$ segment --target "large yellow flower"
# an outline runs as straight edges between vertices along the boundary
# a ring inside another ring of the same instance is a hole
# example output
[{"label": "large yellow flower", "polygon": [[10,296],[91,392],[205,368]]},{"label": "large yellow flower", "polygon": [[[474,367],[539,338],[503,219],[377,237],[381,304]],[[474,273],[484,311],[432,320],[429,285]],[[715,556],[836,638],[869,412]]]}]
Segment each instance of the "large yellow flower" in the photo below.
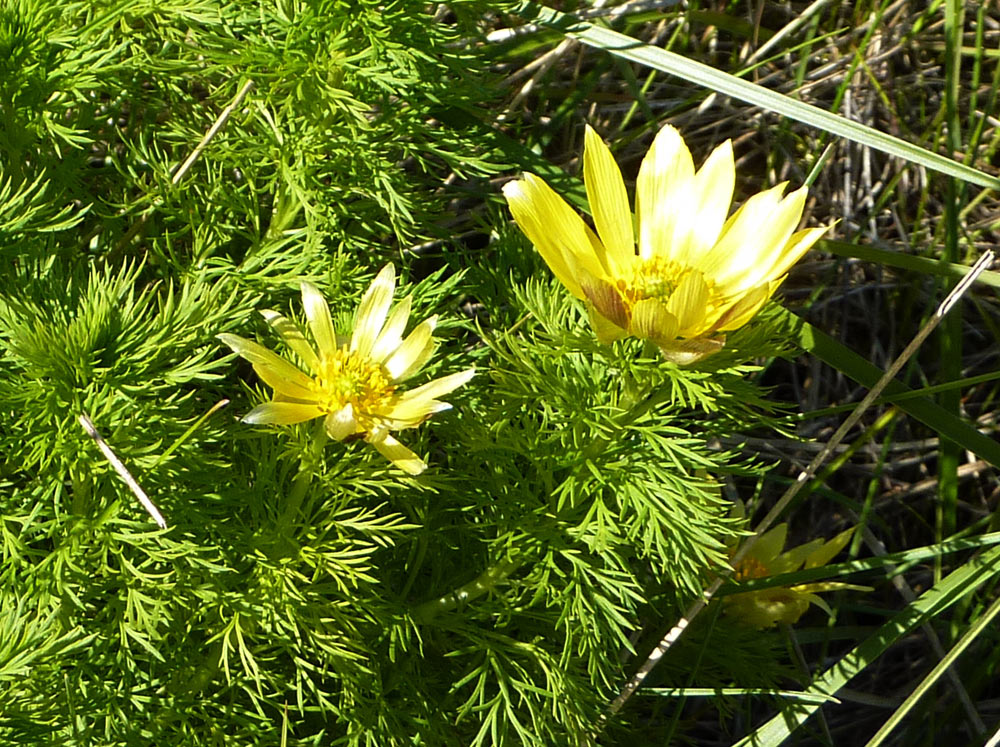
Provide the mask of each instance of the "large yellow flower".
[{"label": "large yellow flower", "polygon": [[636,187],[635,231],[622,175],[607,146],[589,126],[585,132],[584,179],[596,233],[540,178],[530,173],[503,188],[513,216],[556,276],[573,295],[586,302],[596,334],[603,343],[629,335],[656,342],[666,357],[680,363],[693,362],[722,348],[725,332],[741,327],[752,318],[782,282],[789,268],[821,237],[827,226],[796,231],[806,201],[806,187],[783,197],[786,182],[753,196],[727,219],[734,191],[735,167],[730,141],[717,147],[700,169],[695,172],[692,156],[677,130],[668,125],[660,130],[640,167]]},{"label": "large yellow flower", "polygon": [[248,361],[263,381],[275,391],[272,401],[255,407],[242,421],[255,424],[291,424],[324,417],[326,433],[338,442],[351,437],[362,437],[398,467],[411,474],[420,474],[427,464],[389,433],[419,425],[433,414],[449,408],[450,404],[435,399],[466,383],[475,374],[472,369],[446,376],[405,392],[397,385],[417,373],[433,353],[435,316],[416,326],[404,340],[412,299],[408,295],[390,311],[395,284],[395,269],[390,263],[381,270],[365,294],[357,310],[350,339],[336,336],[327,304],[315,286],[301,282],[302,304],[315,347],[308,342],[297,324],[272,310],[262,313],[298,359],[299,367],[256,343],[232,334],[218,334],[219,339]]},{"label": "large yellow flower", "polygon": [[[760,589],[731,595],[723,598],[724,611],[747,625],[760,628],[770,627],[780,622],[794,625],[812,603],[832,614],[829,608],[817,593],[845,589],[870,591],[870,587],[860,586],[838,582],[818,582]],[[827,542],[818,539],[783,552],[788,530],[787,524],[782,523],[760,536],[749,552],[735,568],[732,578],[736,582],[769,577],[825,565],[846,545],[854,531],[853,527],[839,534]]]}]

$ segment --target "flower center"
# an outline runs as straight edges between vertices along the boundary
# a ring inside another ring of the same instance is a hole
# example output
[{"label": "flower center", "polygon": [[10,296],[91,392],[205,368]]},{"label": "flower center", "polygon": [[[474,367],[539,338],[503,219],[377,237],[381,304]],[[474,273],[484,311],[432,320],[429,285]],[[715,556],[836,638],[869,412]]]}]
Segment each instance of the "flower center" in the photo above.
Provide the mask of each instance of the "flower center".
[{"label": "flower center", "polygon": [[350,352],[345,345],[331,355],[324,355],[320,361],[318,371],[314,377],[312,387],[317,396],[317,405],[328,414],[339,412],[349,403],[356,414],[372,413],[395,393],[395,387],[382,366]]},{"label": "flower center", "polygon": [[654,257],[643,261],[635,266],[629,290],[633,302],[649,298],[668,299],[676,288],[684,268],[658,257]]},{"label": "flower center", "polygon": [[[686,273],[699,271],[661,257],[653,257],[635,264],[631,278],[617,280],[616,285],[620,294],[627,302],[630,307],[639,301],[646,299],[661,299],[666,302],[675,291]],[[711,292],[713,284],[710,278],[704,278]]]},{"label": "flower center", "polygon": [[759,578],[764,578],[770,575],[769,569],[758,559],[746,556],[734,570],[733,579],[737,581]]}]

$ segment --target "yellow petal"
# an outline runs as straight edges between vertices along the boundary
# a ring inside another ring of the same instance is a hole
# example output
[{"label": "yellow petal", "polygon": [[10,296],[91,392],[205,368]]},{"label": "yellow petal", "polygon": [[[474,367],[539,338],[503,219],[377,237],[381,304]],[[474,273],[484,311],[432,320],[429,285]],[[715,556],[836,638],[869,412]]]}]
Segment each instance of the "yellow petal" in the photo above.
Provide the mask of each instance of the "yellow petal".
[{"label": "yellow petal", "polygon": [[390,435],[386,434],[381,439],[369,441],[375,448],[398,468],[411,475],[420,475],[426,468],[427,464],[413,452]]},{"label": "yellow petal", "polygon": [[805,559],[804,568],[810,568],[824,566],[845,547],[850,540],[856,527],[852,527],[842,532],[813,552]]},{"label": "yellow petal", "polygon": [[431,336],[436,323],[436,315],[417,326],[398,347],[392,355],[385,361],[384,366],[394,381],[402,381],[417,372],[432,355],[435,344]]},{"label": "yellow petal", "polygon": [[690,216],[686,213],[691,180],[695,174],[690,152],[677,130],[666,124],[659,132],[641,164],[636,185],[636,210],[639,233],[639,256],[646,259],[656,256],[673,259],[671,244],[677,224],[688,220]]},{"label": "yellow petal", "polygon": [[769,298],[779,283],[765,283],[744,293],[734,304],[724,311],[714,325],[714,330],[727,331],[738,329],[751,320]]},{"label": "yellow petal", "polygon": [[451,404],[434,399],[422,399],[401,401],[393,406],[383,417],[388,422],[390,429],[395,430],[414,427],[420,424],[435,414],[451,409]]},{"label": "yellow petal", "polygon": [[412,296],[407,296],[394,308],[371,350],[371,357],[374,362],[381,363],[399,347],[402,340],[402,336],[409,318],[412,302]]},{"label": "yellow petal", "polygon": [[762,249],[758,261],[755,266],[758,272],[744,278],[742,287],[750,287],[783,274],[777,270],[784,257],[788,245],[801,218],[807,196],[807,187],[802,187],[786,196],[780,203],[768,221],[766,229],[761,238]]},{"label": "yellow petal", "polygon": [[671,295],[666,308],[678,320],[678,335],[682,337],[697,337],[703,330],[710,291],[701,273],[696,271],[689,271],[682,278],[678,286]]},{"label": "yellow petal", "polygon": [[[833,611],[823,599],[815,594],[804,591],[802,586],[792,588],[800,594],[803,601],[813,604],[819,607],[829,616],[833,617]],[[798,617],[790,621],[790,625],[796,622],[805,610],[802,610]]]},{"label": "yellow petal", "polygon": [[772,624],[779,622],[791,625],[796,623],[808,609],[810,600],[808,595],[801,595],[786,589],[777,588],[769,591],[773,592],[766,596],[764,604],[771,618]]},{"label": "yellow petal", "polygon": [[386,320],[395,287],[395,269],[391,263],[384,266],[362,298],[355,316],[350,346],[350,351],[364,357],[369,356]]},{"label": "yellow petal", "polygon": [[788,528],[787,523],[781,523],[760,536],[750,551],[750,557],[759,561],[768,569],[781,552],[785,544]]},{"label": "yellow petal", "polygon": [[352,406],[349,402],[339,412],[328,414],[324,424],[327,433],[333,440],[340,441],[347,437],[356,433],[358,429],[358,424]]},{"label": "yellow petal", "polygon": [[331,355],[337,348],[337,340],[334,331],[328,305],[319,290],[303,280],[300,285],[304,311],[320,356]]},{"label": "yellow petal", "polygon": [[292,399],[309,401],[315,397],[311,388],[312,380],[291,363],[260,345],[235,335],[224,333],[216,337],[242,357],[252,363],[255,371],[264,382],[278,392]]},{"label": "yellow petal", "polygon": [[588,125],[585,132],[584,179],[589,203],[597,232],[606,251],[610,274],[620,276],[633,262],[635,251],[631,212],[622,175],[608,147],[592,128]]},{"label": "yellow petal", "polygon": [[779,622],[791,624],[797,621],[808,608],[809,602],[806,596],[783,588],[778,588],[743,593],[725,597],[725,613],[746,625],[757,628],[768,628]]},{"label": "yellow petal", "polygon": [[669,342],[662,342],[658,343],[660,351],[665,359],[682,366],[691,365],[720,350],[724,347],[725,338],[702,338],[682,339]]},{"label": "yellow petal", "polygon": [[806,188],[801,188],[779,201],[780,190],[786,185],[780,186],[754,196],[738,212],[735,221],[727,225],[719,242],[712,252],[713,261],[722,256],[722,265],[714,272],[721,293],[734,294],[751,288],[774,276],[772,270],[780,259],[791,235],[800,220],[806,196]]},{"label": "yellow petal", "polygon": [[673,341],[677,336],[679,327],[677,318],[669,311],[666,304],[657,299],[643,299],[634,305],[628,331],[632,334],[643,339],[649,339],[657,343],[667,343]]},{"label": "yellow petal", "polygon": [[830,581],[796,585],[790,588],[798,592],[809,593],[846,590],[865,591],[872,591],[874,587]]},{"label": "yellow petal", "polygon": [[830,226],[821,226],[796,232],[791,236],[778,260],[773,266],[767,278],[772,279],[785,275],[790,268],[819,240],[825,232],[829,230]]},{"label": "yellow petal", "polygon": [[596,337],[601,344],[609,344],[628,335],[627,331],[623,328],[613,323],[596,311],[592,304],[588,304],[587,306],[590,323]]},{"label": "yellow petal", "polygon": [[605,273],[601,258],[603,249],[593,232],[562,198],[541,179],[529,173],[524,175],[523,179],[507,183],[503,190],[514,219],[536,248],[559,281],[577,298],[584,299],[578,280],[580,267],[598,277]]},{"label": "yellow petal", "polygon": [[323,412],[317,405],[307,403],[271,402],[257,406],[242,418],[243,422],[251,424],[272,424],[287,425],[306,421],[322,416]]},{"label": "yellow petal", "polygon": [[318,366],[318,360],[312,347],[307,341],[298,325],[277,312],[270,310],[265,310],[261,313],[269,324],[275,329],[282,338],[286,345],[295,352],[306,366],[311,370],[315,371]]},{"label": "yellow petal", "polygon": [[419,399],[428,400],[435,399],[454,390],[468,382],[475,375],[475,369],[469,369],[436,379],[421,386],[403,393],[398,401],[400,406],[408,406]]},{"label": "yellow petal", "polygon": [[778,575],[793,572],[801,568],[807,557],[810,553],[822,547],[823,543],[823,539],[816,539],[804,544],[790,549],[782,553],[769,564],[769,575]]},{"label": "yellow petal", "polygon": [[624,300],[615,286],[603,279],[585,273],[581,278],[581,287],[585,297],[596,314],[602,317],[612,324],[620,328],[627,329],[629,322],[629,316],[628,309]]},{"label": "yellow petal", "polygon": [[681,196],[685,203],[684,214],[678,218],[672,242],[671,257],[688,266],[698,268],[719,237],[727,217],[732,200],[735,181],[735,167],[731,141],[726,141],[715,149],[690,182],[687,192]]},{"label": "yellow petal", "polygon": [[726,283],[730,277],[738,278],[747,268],[751,267],[757,255],[759,227],[778,206],[787,183],[782,183],[770,189],[755,194],[740,206],[738,210],[729,217],[723,226],[719,239],[707,256],[703,257],[700,266],[707,275],[714,277],[717,283]]}]

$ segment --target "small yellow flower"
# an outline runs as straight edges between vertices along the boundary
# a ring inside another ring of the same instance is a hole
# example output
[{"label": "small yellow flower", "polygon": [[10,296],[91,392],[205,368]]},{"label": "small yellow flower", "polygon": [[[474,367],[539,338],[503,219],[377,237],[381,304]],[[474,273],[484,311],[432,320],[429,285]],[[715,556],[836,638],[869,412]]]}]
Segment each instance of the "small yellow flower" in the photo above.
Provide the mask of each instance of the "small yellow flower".
[{"label": "small yellow flower", "polygon": [[667,124],[659,132],[641,165],[636,185],[635,231],[622,175],[606,144],[587,126],[584,155],[584,180],[596,232],[543,180],[530,173],[503,188],[515,221],[530,239],[561,283],[588,307],[595,332],[602,343],[632,335],[656,343],[668,359],[681,363],[692,363],[722,348],[726,333],[746,324],[778,288],[790,268],[829,227],[795,230],[803,211],[807,190],[803,187],[782,198],[787,182],[753,196],[728,218],[736,178],[731,141],[718,146],[697,172],[687,147],[677,130]]},{"label": "small yellow flower", "polygon": [[[770,627],[779,622],[795,624],[812,602],[832,615],[830,608],[816,593],[843,589],[866,590],[871,588],[836,582],[804,583],[788,587],[775,587],[734,594],[723,598],[724,611],[747,625],[760,628]],[[732,578],[736,582],[773,576],[826,565],[846,545],[854,531],[853,527],[839,534],[828,542],[818,539],[781,553],[786,541],[788,526],[782,523],[762,535],[734,570]]]},{"label": "small yellow flower", "polygon": [[258,376],[275,391],[272,401],[257,406],[242,419],[251,424],[291,424],[324,417],[326,434],[337,441],[360,436],[407,474],[420,474],[427,464],[395,438],[389,432],[414,427],[451,405],[435,399],[466,383],[475,374],[473,369],[446,376],[405,392],[398,385],[418,372],[435,349],[432,334],[437,318],[432,317],[417,326],[403,339],[413,297],[407,296],[390,311],[395,285],[395,269],[390,263],[381,270],[359,304],[350,338],[340,338],[335,334],[328,305],[318,290],[307,282],[301,282],[302,304],[315,347],[306,340],[298,325],[273,310],[262,313],[299,360],[300,367],[253,342],[232,334],[221,334],[217,337],[239,355],[251,362]]}]

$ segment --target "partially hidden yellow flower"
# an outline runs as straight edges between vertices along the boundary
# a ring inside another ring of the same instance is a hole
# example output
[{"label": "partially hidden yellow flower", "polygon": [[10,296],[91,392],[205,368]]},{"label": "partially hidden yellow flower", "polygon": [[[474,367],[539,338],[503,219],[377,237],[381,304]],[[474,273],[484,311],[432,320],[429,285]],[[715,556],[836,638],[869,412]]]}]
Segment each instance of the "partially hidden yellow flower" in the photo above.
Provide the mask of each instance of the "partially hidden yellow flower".
[{"label": "partially hidden yellow flower", "polygon": [[451,407],[437,398],[468,382],[475,372],[471,369],[443,377],[410,390],[401,390],[398,385],[416,374],[431,356],[434,348],[433,333],[437,316],[424,321],[403,337],[410,313],[412,297],[406,297],[389,312],[395,287],[395,269],[390,263],[381,270],[361,300],[349,339],[335,334],[328,305],[318,290],[309,283],[301,282],[302,302],[314,345],[308,341],[297,324],[271,310],[261,312],[298,359],[298,366],[256,343],[232,334],[221,334],[217,337],[239,355],[251,362],[260,379],[274,390],[273,400],[256,407],[242,419],[250,424],[292,424],[323,417],[326,433],[334,440],[363,437],[391,462],[409,474],[420,474],[428,465],[392,436],[390,432],[418,426],[432,415]]},{"label": "partially hidden yellow flower", "polygon": [[[823,592],[846,589],[869,591],[870,587],[860,586],[838,582],[819,582],[761,589],[734,594],[723,598],[724,611],[729,615],[752,627],[765,628],[780,623],[795,624],[812,603],[832,615],[830,608],[817,594]],[[760,536],[748,553],[734,569],[732,579],[737,582],[774,576],[825,565],[844,548],[852,535],[854,527],[842,532],[827,542],[817,539],[783,552],[789,525],[782,523]]]},{"label": "partially hidden yellow flower", "polygon": [[588,125],[585,136],[584,181],[596,232],[543,180],[531,173],[505,185],[503,190],[515,221],[535,246],[560,282],[588,307],[593,328],[601,343],[632,336],[654,342],[668,359],[681,363],[692,363],[722,348],[726,333],[746,324],[778,288],[790,267],[820,238],[828,226],[794,231],[801,218],[807,194],[805,186],[783,197],[785,182],[752,197],[728,217],[734,191],[735,168],[731,141],[719,145],[697,172],[690,152],[677,130],[667,124],[659,132],[641,164],[635,190],[635,228],[622,175],[608,147]]}]

